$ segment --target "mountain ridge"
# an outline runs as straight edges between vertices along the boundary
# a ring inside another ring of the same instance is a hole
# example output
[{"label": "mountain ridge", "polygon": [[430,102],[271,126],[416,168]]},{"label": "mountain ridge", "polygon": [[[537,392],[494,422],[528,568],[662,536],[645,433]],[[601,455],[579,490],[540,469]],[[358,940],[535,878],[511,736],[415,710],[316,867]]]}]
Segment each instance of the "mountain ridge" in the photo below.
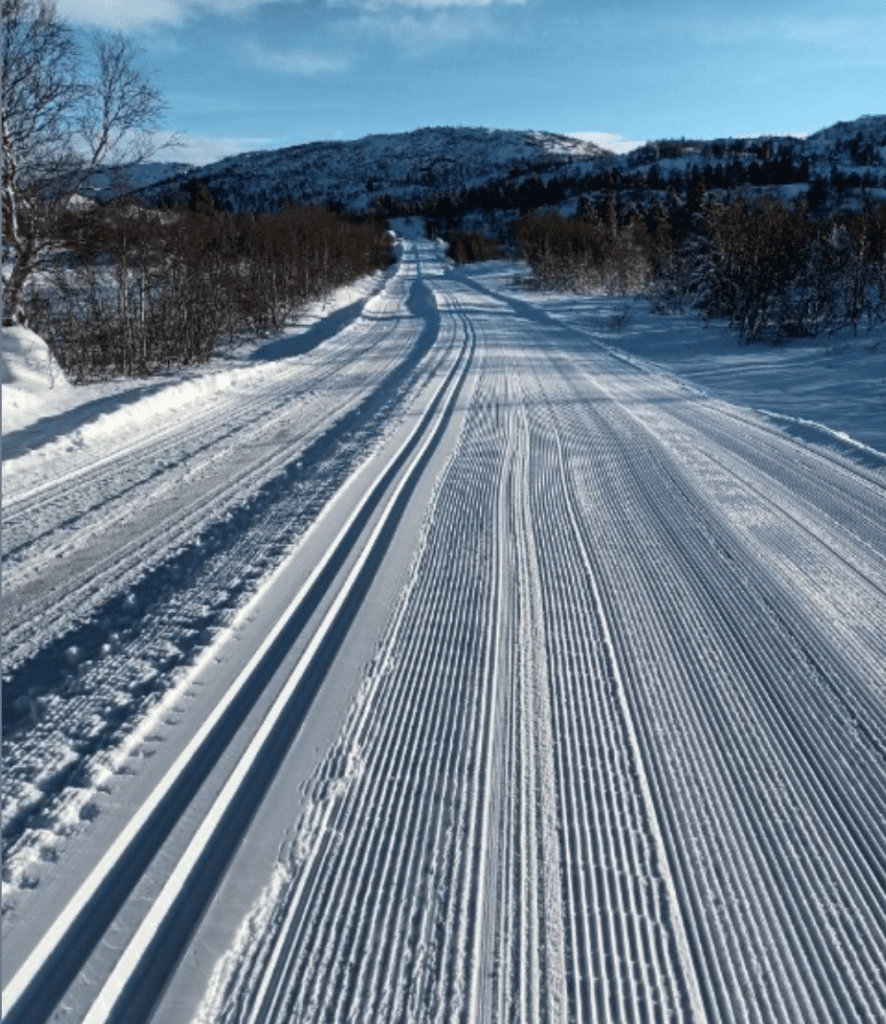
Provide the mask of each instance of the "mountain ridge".
[{"label": "mountain ridge", "polygon": [[176,191],[192,176],[204,181],[222,205],[257,207],[281,204],[287,200],[317,204],[334,203],[352,211],[369,210],[378,196],[393,192],[418,202],[434,193],[469,188],[485,182],[490,177],[516,170],[550,168],[611,154],[595,144],[562,134],[533,130],[522,131],[479,127],[425,127],[404,133],[371,134],[355,140],[325,140],[276,149],[246,152],[177,173],[166,179],[136,190],[151,202]]},{"label": "mountain ridge", "polygon": [[[557,180],[564,184],[561,197],[578,196],[583,178],[593,192],[595,180],[608,178],[616,190],[622,178],[654,175],[665,189],[669,178],[694,168],[723,187],[750,182],[753,186],[798,184],[842,170],[849,187],[861,186],[886,187],[886,115],[867,115],[820,129],[806,138],[770,135],[707,140],[667,139],[652,141],[620,156],[572,136],[536,130],[521,131],[479,127],[426,127],[403,133],[371,134],[355,140],[330,140],[232,155],[206,165],[169,165],[174,174],[134,189],[148,204],[188,203],[192,197],[189,184],[196,178],[206,186],[219,208],[231,210],[277,209],[285,203],[331,205],[346,212],[365,213],[376,207],[393,211],[430,204],[442,197],[494,189],[500,194],[525,190],[517,205],[537,205],[525,193],[528,182]],[[153,164],[151,173],[156,177],[163,165]]]}]

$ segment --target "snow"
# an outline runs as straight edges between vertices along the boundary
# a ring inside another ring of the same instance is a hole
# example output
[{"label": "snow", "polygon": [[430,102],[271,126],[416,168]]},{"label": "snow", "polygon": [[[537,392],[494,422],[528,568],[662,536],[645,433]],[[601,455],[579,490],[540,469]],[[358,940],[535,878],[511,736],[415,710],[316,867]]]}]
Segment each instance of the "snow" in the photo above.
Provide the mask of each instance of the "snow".
[{"label": "snow", "polygon": [[[870,449],[876,458],[886,452],[886,323],[860,327],[857,336],[850,327],[811,339],[792,339],[780,344],[740,344],[736,332],[721,322],[680,315],[660,315],[650,311],[650,302],[642,297],[585,298],[541,291],[531,297],[538,306],[634,361],[636,365],[671,374],[701,394],[721,398],[748,408],[777,414],[786,424],[793,420],[809,428],[803,438],[825,444],[841,441],[841,451]],[[473,273],[477,280],[525,299],[526,292],[512,284],[526,275],[522,265],[503,262],[484,264]]]},{"label": "snow", "polygon": [[80,404],[84,397],[67,381],[44,340],[27,328],[14,326],[2,328],[2,425],[3,433],[24,428],[43,416],[57,414]]},{"label": "snow", "polygon": [[3,327],[2,429],[4,441],[3,478],[27,477],[33,484],[60,472],[55,460],[76,449],[94,458],[109,446],[115,452],[128,440],[138,440],[152,425],[165,423],[197,405],[203,406],[228,390],[242,395],[274,377],[275,361],[303,349],[307,340],[327,323],[336,323],[335,314],[354,310],[379,289],[379,274],[336,290],[329,298],[311,303],[294,322],[272,338],[253,337],[225,347],[205,365],[160,373],[148,378],[128,378],[77,386],[68,382],[43,339],[25,327]]},{"label": "snow", "polygon": [[527,288],[525,265],[502,262],[455,269],[413,223],[398,223],[403,260],[275,338],[251,339],[199,370],[81,390],[56,381],[39,338],[14,330],[5,342],[4,511],[4,1004],[32,999],[69,1020],[148,1019],[213,1021],[479,1020],[878,1021],[886,1010],[884,870],[886,487],[883,329],[776,347],[742,346],[725,325],[651,313],[645,300],[556,294]]}]

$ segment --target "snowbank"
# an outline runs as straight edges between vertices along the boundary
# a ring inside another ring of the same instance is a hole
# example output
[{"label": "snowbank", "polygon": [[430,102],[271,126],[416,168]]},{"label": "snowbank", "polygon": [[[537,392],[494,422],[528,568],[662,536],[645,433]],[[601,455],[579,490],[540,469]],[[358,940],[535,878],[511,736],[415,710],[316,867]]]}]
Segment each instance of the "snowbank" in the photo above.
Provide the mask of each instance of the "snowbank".
[{"label": "snowbank", "polygon": [[235,346],[228,346],[201,366],[180,368],[145,378],[127,378],[74,386],[67,379],[43,339],[25,327],[3,328],[2,410],[3,478],[7,483],[14,475],[40,473],[50,476],[57,471],[52,456],[79,450],[97,459],[169,423],[172,413],[184,413],[187,408],[201,408],[232,388],[247,393],[278,373],[279,360],[299,356],[308,340],[315,344],[334,329],[343,328],[382,288],[389,275],[379,272],[337,289],[328,299],[311,303],[292,324],[280,329],[273,337],[248,336]]},{"label": "snowbank", "polygon": [[17,326],[2,328],[2,422],[3,432],[16,429],[43,416],[56,413],[78,401],[74,396],[75,389],[67,380],[43,339],[27,328]]}]

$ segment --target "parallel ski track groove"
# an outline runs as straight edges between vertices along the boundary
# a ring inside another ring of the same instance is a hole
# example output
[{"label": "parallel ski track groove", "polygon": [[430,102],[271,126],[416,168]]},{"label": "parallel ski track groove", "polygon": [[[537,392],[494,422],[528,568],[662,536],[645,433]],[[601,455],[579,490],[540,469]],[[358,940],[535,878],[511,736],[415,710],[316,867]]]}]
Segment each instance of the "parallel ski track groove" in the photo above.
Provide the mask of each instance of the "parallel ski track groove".
[{"label": "parallel ski track groove", "polygon": [[[460,817],[471,804],[460,788],[447,792],[446,778],[465,778],[474,714],[469,703],[458,703],[454,722],[444,714],[445,688],[431,685],[433,673],[420,638],[467,628],[480,637],[480,621],[452,615],[442,603],[440,613],[422,619],[408,649],[417,653],[404,662],[399,686],[382,698],[369,719],[362,721],[352,742],[375,768],[370,777],[357,779],[328,826],[342,840],[330,848],[324,843],[315,854],[325,867],[315,873],[311,891],[297,888],[297,893],[315,912],[287,915],[294,930],[283,936],[264,971],[273,973],[273,993],[254,1004],[249,1020],[341,1019],[359,1005],[372,1017],[401,1011],[405,1001],[415,1006],[427,997],[391,974],[401,969],[403,952],[407,949],[417,977],[437,986],[437,997],[457,1005],[464,984],[444,970],[422,970],[421,947],[425,957],[433,955],[433,943],[458,935],[452,915],[457,902],[421,899],[435,882],[432,875],[425,884],[420,877],[418,853],[425,857],[428,849],[418,830],[426,819],[432,822],[432,833],[439,841],[456,806]],[[464,888],[464,866],[457,857],[444,864],[442,885],[450,893]],[[422,799],[403,799],[400,785],[415,778],[439,780]],[[448,667],[451,674],[473,676],[477,662],[469,645],[461,645],[460,661]],[[386,821],[385,834],[403,837],[400,843],[372,840],[378,821]],[[360,963],[347,978],[329,974],[338,965]],[[447,926],[434,928],[434,918],[447,905]],[[369,902],[347,895],[352,889],[375,894]],[[407,712],[406,722],[388,713],[399,706]],[[349,924],[341,920],[343,907],[351,907]],[[423,936],[418,945],[410,947],[409,935]],[[378,949],[372,935],[388,936]],[[391,722],[401,742],[391,742]],[[437,962],[452,963],[445,952]]]},{"label": "parallel ski track groove", "polygon": [[[284,944],[294,962],[267,964],[288,990],[255,1008],[249,1020],[342,1020],[356,1011],[378,1020],[403,1013],[406,1007],[456,1020],[471,1012],[467,973],[473,941],[465,926],[479,910],[473,888],[482,869],[476,857],[482,845],[481,807],[491,795],[481,779],[490,755],[489,734],[495,709],[491,695],[473,691],[474,681],[491,676],[491,650],[484,612],[500,600],[485,582],[495,578],[495,552],[483,541],[482,566],[493,570],[479,577],[467,553],[453,565],[453,549],[447,545],[426,550],[430,571],[418,577],[412,596],[432,612],[416,622],[400,619],[385,663],[400,666],[379,694],[376,707],[351,740],[374,770],[354,783],[332,825],[342,842],[340,849],[322,849],[326,868],[316,874],[322,888],[311,893],[310,904],[322,913],[300,915]],[[501,460],[491,435],[479,478],[484,484],[469,506],[459,502],[436,511],[435,524],[463,550],[482,521],[471,507],[493,505],[501,476],[490,469]],[[479,607],[453,608],[440,579],[472,581],[481,586]],[[351,983],[336,988],[335,966],[355,961],[360,965]],[[454,654],[442,675],[434,652],[442,642]],[[380,822],[396,841],[373,839]],[[410,779],[413,800],[404,799],[400,786]],[[373,900],[362,902],[350,892],[373,892]],[[448,853],[441,866],[438,859],[441,839]],[[368,863],[362,852],[372,850]]]},{"label": "parallel ski track groove", "polygon": [[[818,984],[822,982],[833,971],[824,965],[830,960],[828,953],[817,944],[813,943],[819,947],[817,951],[807,948],[805,952],[806,956],[825,958],[819,961],[821,965],[814,976],[802,969],[799,970],[806,983],[799,988],[806,993],[814,993]],[[735,724],[734,718],[728,721],[722,719],[719,731],[715,739],[712,734],[706,758],[719,760],[718,752],[725,745],[730,744]],[[663,524],[668,512],[674,507],[673,503],[664,498],[659,488],[653,498],[650,493],[646,499],[649,517],[655,516]],[[672,513],[675,521],[679,514],[683,516],[679,527],[669,531],[671,542],[665,550],[677,553],[686,542],[681,543],[680,537],[687,538],[685,508],[678,513]],[[681,664],[688,665],[695,662],[695,678],[700,679],[704,678],[705,673],[703,665],[698,662],[694,648],[683,646],[678,655]],[[698,736],[706,727],[703,719],[699,719],[697,710],[689,712],[685,703],[674,720],[690,723],[694,721],[697,727],[691,731],[693,736]],[[862,1006],[849,1005],[846,1001],[847,997],[844,991],[836,1001],[840,1003],[842,1011],[847,1015],[843,1019],[852,1020],[855,1013],[862,1012],[862,1019],[876,1019]],[[760,855],[756,860],[758,870],[765,870],[771,865],[777,865],[781,859],[779,847],[769,845],[766,855]],[[788,867],[781,877],[781,881],[773,891],[773,903],[778,904],[777,896],[784,892],[789,892],[795,883],[792,871]],[[742,762],[755,753],[753,743],[749,748],[735,753],[731,770],[734,776],[743,777]],[[739,603],[731,600],[728,591],[708,592],[709,607],[716,608],[717,603],[728,605],[734,603],[738,605],[735,614],[741,615]],[[725,806],[732,806],[740,821],[743,814],[741,810],[743,803],[747,803],[747,796],[742,796],[737,790],[732,790],[732,797]],[[833,994],[829,997],[823,996],[824,1002],[818,1002],[818,1013],[833,1013],[837,1008]],[[632,465],[643,464],[637,453],[626,453],[618,459],[618,465]],[[752,787],[745,792],[759,792],[766,789],[759,784],[760,779],[765,777],[765,770],[761,764],[753,783],[747,782]],[[750,826],[743,833],[748,837],[753,837],[757,834],[765,835],[767,831],[765,822],[758,820],[756,827]],[[794,889],[795,901],[793,905],[800,914],[805,916],[805,896],[799,889]],[[733,635],[739,636],[741,632],[725,630],[720,635],[720,643],[724,644],[728,650],[732,644]],[[730,954],[724,950],[724,954],[720,959],[725,963],[741,963],[741,952],[737,950]],[[802,937],[800,941],[809,940],[809,936],[817,934],[811,921],[807,920],[806,927],[802,929]],[[823,814],[820,819],[825,828],[820,826],[817,831],[818,836],[827,835],[827,825],[832,819],[831,815]],[[867,896],[872,899],[873,906],[879,908],[881,904],[876,895],[879,886],[874,882],[874,890],[868,890]],[[771,678],[769,673],[758,660],[755,674],[760,679]],[[876,930],[874,935],[867,935],[867,941],[862,948],[867,949],[877,949]],[[789,941],[793,931],[790,921],[784,923],[783,941]],[[796,1014],[801,1013],[800,1008],[795,1006],[794,1010],[780,1017],[785,1020],[800,1019]],[[635,633],[641,633],[649,619],[641,620],[637,618],[634,624]],[[640,579],[626,586],[635,594],[642,593]],[[625,663],[642,664],[642,659],[638,659],[635,651],[632,657],[626,652]],[[860,862],[856,854],[855,863],[856,870],[862,870],[863,874],[868,874],[864,869],[866,858],[862,857]],[[805,777],[808,786],[809,774],[814,762],[810,756],[805,772],[799,777]],[[624,506],[637,509],[635,492],[630,501],[622,499]],[[858,893],[852,903],[863,907],[866,901],[864,896]],[[815,877],[814,871],[808,869],[806,887],[812,887],[811,879]],[[746,647],[736,653],[744,659],[752,652]],[[777,664],[780,659],[780,651],[774,650],[769,652]],[[782,757],[791,750],[790,742],[780,748]],[[800,855],[805,848],[800,844],[790,844]],[[721,812],[718,816],[718,820],[725,824],[729,817]],[[753,892],[752,882],[748,881],[746,890],[749,895]],[[729,772],[728,767],[723,767],[724,776],[728,784]],[[696,579],[704,585],[704,576],[698,572]],[[832,815],[838,815],[837,804],[832,804]],[[840,877],[851,877],[852,872],[841,872]],[[665,652],[659,648],[658,658],[665,658]],[[747,683],[751,683],[754,676],[746,676]],[[638,482],[643,490],[642,478],[638,475]],[[784,709],[785,718],[792,712]],[[812,779],[817,782],[816,774],[813,770]],[[691,691],[684,691],[684,700]],[[872,852],[878,847],[867,847]],[[795,968],[787,974],[794,973],[799,968]],[[777,761],[779,755],[772,751]],[[789,671],[790,666],[786,665],[784,670]],[[617,503],[613,497],[613,507]],[[660,636],[668,636],[663,631]],[[641,544],[636,547],[642,551]],[[589,551],[592,546],[589,539]],[[874,821],[878,820],[875,813]],[[797,709],[791,709],[795,714]],[[875,917],[881,916],[875,912]],[[795,961],[792,955],[789,959]],[[725,696],[726,691],[721,689]]]},{"label": "parallel ski track groove", "polygon": [[[43,635],[42,622],[50,614],[56,624],[68,611],[81,616],[91,594],[99,591],[104,580],[116,585],[128,572],[144,570],[151,560],[150,552],[159,546],[165,550],[175,546],[177,537],[183,538],[205,521],[207,507],[218,510],[224,505],[226,497],[246,493],[297,457],[313,433],[320,437],[328,428],[329,424],[350,408],[355,407],[396,369],[403,353],[416,340],[407,338],[373,377],[371,386],[359,400],[349,399],[324,412],[324,426],[308,430],[305,436],[270,455],[254,461],[239,472],[229,475],[208,493],[202,491],[197,505],[186,511],[178,510],[174,528],[164,519],[123,547],[117,546],[108,558],[90,566],[88,577],[68,587],[63,594],[54,593],[49,606],[43,593],[8,610],[4,620],[4,658],[7,667],[25,657],[29,637]],[[261,433],[277,428],[276,423],[268,425],[253,417]],[[367,352],[378,339],[372,336],[364,347]],[[8,533],[7,512],[4,507],[4,534]],[[71,503],[70,496],[64,493],[64,503],[69,510]],[[331,378],[341,367],[336,365],[326,376]],[[48,534],[52,536],[61,524],[54,523]],[[272,403],[276,407],[281,404],[276,396]],[[31,506],[28,518],[37,514]],[[310,388],[316,388],[317,381],[311,380]],[[84,485],[90,482],[92,474],[88,474]],[[144,454],[143,448],[139,453],[139,462]],[[100,472],[107,474],[107,466]]]},{"label": "parallel ski track groove", "polygon": [[[394,472],[419,444],[423,435],[428,433],[428,428],[433,416],[437,416],[437,422],[420,451],[420,457],[413,459],[413,464],[404,480],[414,477],[427,460],[428,446],[438,441],[463,382],[471,357],[470,347],[464,342],[457,357],[430,404],[419,426],[412,434],[407,444],[401,446],[398,456],[391,464],[390,468],[376,484],[371,493],[380,497],[392,478]],[[28,1017],[28,1006],[21,1002],[22,997],[33,989],[45,975],[57,953],[53,953],[37,970],[33,978],[23,984],[15,978],[7,988],[4,1001],[6,1013],[3,1019],[9,1024],[15,1021],[37,1019],[32,1015]],[[100,886],[92,900],[80,911],[77,920],[84,914],[103,890]],[[437,413],[437,407],[448,392],[443,412]],[[376,528],[376,535],[380,536],[381,528],[388,529],[386,521],[382,520],[382,525]],[[406,483],[402,483],[394,494],[399,495]],[[72,935],[75,929],[73,925],[64,935]],[[140,831],[134,838],[135,843],[141,835]],[[342,603],[346,603],[346,599],[340,599]],[[97,1012],[94,1007],[92,1017]],[[371,503],[365,506],[371,508]]]},{"label": "parallel ski track groove", "polygon": [[[565,805],[561,819],[576,851],[569,868],[583,894],[591,883],[595,900],[590,907],[585,895],[579,905],[585,913],[573,915],[586,924],[586,914],[597,920],[614,901],[610,888],[617,874],[630,872],[632,882],[649,877],[654,861],[636,793],[624,792],[624,767],[629,761],[617,708],[610,705],[613,682],[606,666],[601,637],[594,623],[594,609],[587,609],[584,588],[574,560],[565,556],[574,542],[559,512],[567,499],[562,474],[562,454],[555,438],[545,430],[535,441],[545,472],[538,472],[535,493],[539,521],[546,525],[539,561],[547,578],[548,614],[552,620],[549,634],[563,708],[557,719],[562,740],[561,785]],[[646,886],[638,894],[633,888],[627,894],[628,905],[618,917],[629,931],[625,935],[597,934],[594,941],[584,937],[582,956],[576,960],[574,970],[592,972],[599,995],[594,1004],[597,1019],[604,1019],[613,1001],[611,990],[621,991],[625,962],[640,963],[640,988],[654,1004],[662,1000],[661,1019],[682,999],[680,974],[672,950],[662,965],[655,955],[648,928],[658,918],[667,918],[667,907],[650,905]],[[642,1019],[633,971],[626,987],[632,990],[631,1010],[621,1005],[616,1019]],[[577,1020],[591,1019],[589,978],[576,995]],[[617,975],[606,961],[610,954],[620,961]],[[597,760],[587,763],[588,750],[598,751]],[[630,852],[622,845],[625,835],[631,837]],[[588,861],[598,865],[595,874],[587,872]],[[600,858],[596,852],[601,843],[605,850]],[[639,849],[635,836],[646,839]],[[576,811],[576,798],[583,810]]]}]

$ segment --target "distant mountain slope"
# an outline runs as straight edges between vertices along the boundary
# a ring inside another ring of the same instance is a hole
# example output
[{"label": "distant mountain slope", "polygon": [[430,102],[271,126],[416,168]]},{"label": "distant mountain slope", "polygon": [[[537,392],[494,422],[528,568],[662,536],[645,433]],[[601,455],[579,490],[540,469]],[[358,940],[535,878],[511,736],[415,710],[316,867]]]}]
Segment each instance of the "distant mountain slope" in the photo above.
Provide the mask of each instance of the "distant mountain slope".
[{"label": "distant mountain slope", "polygon": [[275,150],[246,153],[174,175],[170,180],[143,190],[146,198],[155,201],[165,198],[184,197],[182,186],[192,174],[205,180],[220,207],[234,209],[277,208],[287,199],[302,203],[335,202],[350,210],[369,210],[380,196],[390,196],[400,202],[420,202],[432,195],[474,187],[507,174],[560,167],[576,160],[594,159],[611,154],[593,144],[556,133],[455,127],[423,128],[409,133],[370,136],[354,141],[318,142]]},{"label": "distant mountain slope", "polygon": [[160,181],[177,176],[187,176],[198,170],[197,165],[183,162],[161,162],[157,161],[139,164],[123,169],[109,167],[91,176],[90,185],[93,192],[103,198],[112,194],[115,182],[119,180],[120,186],[129,190],[143,189]]},{"label": "distant mountain slope", "polygon": [[875,199],[886,187],[886,115],[870,115],[824,128],[805,139],[786,136],[707,140],[667,139],[652,141],[627,154],[617,155],[572,137],[545,132],[456,127],[423,128],[409,133],[374,135],[352,141],[318,142],[281,149],[240,154],[200,167],[184,164],[152,164],[136,170],[135,184],[148,203],[189,202],[188,180],[197,178],[205,182],[221,210],[275,210],[287,202],[337,205],[344,210],[362,212],[379,205],[393,215],[416,212],[450,221],[476,210],[479,215],[552,206],[567,214],[607,189],[617,193],[621,204],[639,196],[664,195],[669,188],[684,196],[692,176],[703,178],[706,190],[776,189],[791,197],[810,190],[810,200],[825,206],[856,203],[863,188]]},{"label": "distant mountain slope", "polygon": [[866,166],[879,158],[880,163],[886,164],[886,115],[867,115],[848,122],[841,121],[810,135],[805,141],[805,146],[808,152],[830,157],[848,156],[857,166]]}]

